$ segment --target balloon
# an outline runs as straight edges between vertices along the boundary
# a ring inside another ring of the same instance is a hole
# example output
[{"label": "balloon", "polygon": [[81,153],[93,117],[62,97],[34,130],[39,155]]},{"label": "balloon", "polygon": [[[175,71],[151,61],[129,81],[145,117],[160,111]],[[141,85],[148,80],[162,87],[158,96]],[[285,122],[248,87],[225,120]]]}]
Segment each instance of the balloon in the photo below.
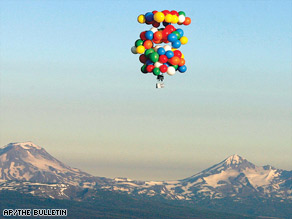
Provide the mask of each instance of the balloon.
[{"label": "balloon", "polygon": [[158,12],[154,14],[154,19],[156,22],[160,22],[159,23],[164,21],[164,17],[165,17],[163,13],[162,12]]},{"label": "balloon", "polygon": [[171,47],[168,45],[166,45],[162,47],[166,50],[164,51],[167,51],[171,50]]},{"label": "balloon", "polygon": [[140,39],[139,39],[135,41],[135,46],[137,47],[141,45],[143,45],[143,43],[144,41]]},{"label": "balloon", "polygon": [[178,18],[178,22],[180,23],[184,23],[185,19],[185,16],[183,15],[179,15]]},{"label": "balloon", "polygon": [[153,32],[151,31],[146,31],[145,35],[146,39],[151,40],[153,39]]},{"label": "balloon", "polygon": [[147,73],[146,67],[148,67],[144,64],[141,68],[141,72],[143,73]]},{"label": "balloon", "polygon": [[141,40],[146,40],[146,39],[145,35],[146,31],[144,31],[140,33],[140,36]]},{"label": "balloon", "polygon": [[151,40],[147,40],[145,42],[144,40],[143,46],[146,48],[144,49],[148,49],[152,48],[153,44]]},{"label": "balloon", "polygon": [[136,46],[132,46],[134,47],[131,47],[131,51],[133,54],[137,54],[137,50]]},{"label": "balloon", "polygon": [[183,15],[186,16],[185,12],[181,11],[178,12],[179,15]]},{"label": "balloon", "polygon": [[185,45],[188,41],[188,38],[184,36],[180,38],[180,40],[181,44]]},{"label": "balloon", "polygon": [[174,57],[170,58],[169,62],[173,65],[178,65],[180,61],[180,58],[176,56],[172,56]]},{"label": "balloon", "polygon": [[142,14],[138,16],[137,21],[142,24],[146,22],[145,16]]},{"label": "balloon", "polygon": [[162,36],[162,31],[158,31],[154,33],[154,39],[157,40],[161,40],[163,35]]},{"label": "balloon", "polygon": [[153,32],[153,34],[159,30],[155,27],[153,27],[149,30]]},{"label": "balloon", "polygon": [[175,54],[173,55],[178,57],[181,58],[182,54],[180,51],[181,50],[176,50],[172,52]]},{"label": "balloon", "polygon": [[140,54],[143,54],[145,51],[145,47],[141,45],[137,47],[136,52]]},{"label": "balloon", "polygon": [[172,18],[172,19],[171,23],[176,24],[179,20],[178,16],[177,15],[173,15]]},{"label": "balloon", "polygon": [[185,59],[183,58],[181,58],[179,64],[177,65],[181,66],[185,65]]},{"label": "balloon", "polygon": [[179,28],[175,30],[180,34],[180,38],[181,37],[184,35],[184,31],[182,29]]},{"label": "balloon", "polygon": [[153,62],[155,63],[156,62],[159,60],[159,56],[157,52],[153,52],[149,55],[149,59]]},{"label": "balloon", "polygon": [[172,42],[172,47],[174,48],[178,48],[182,45],[181,44],[180,40],[175,40],[177,41]]},{"label": "balloon", "polygon": [[171,76],[175,74],[175,68],[171,66],[169,68],[168,66],[167,73],[167,74]]},{"label": "balloon", "polygon": [[154,66],[158,68],[163,64],[159,62],[155,62]]},{"label": "balloon", "polygon": [[168,59],[172,58],[174,55],[173,51],[169,50],[170,51],[166,51],[165,54]]},{"label": "balloon", "polygon": [[162,13],[166,16],[168,14],[170,14],[170,11],[168,10],[163,10]]},{"label": "balloon", "polygon": [[153,13],[151,12],[149,12],[145,14],[145,17],[146,21],[150,22],[153,21]]},{"label": "balloon", "polygon": [[153,69],[153,74],[155,75],[159,75],[160,73],[160,69],[156,67]]},{"label": "balloon", "polygon": [[154,65],[148,65],[146,68],[147,72],[152,72],[154,68]]},{"label": "balloon", "polygon": [[[140,33],[140,37],[131,48],[132,53],[139,54],[139,61],[144,64],[141,68],[141,72],[146,73],[153,73],[157,78],[159,84],[165,78],[161,75],[165,73],[171,76],[175,74],[176,71],[183,73],[187,70],[185,63],[184,54],[178,49],[183,45],[188,43],[188,38],[184,36],[184,31],[180,28],[176,29],[175,24],[182,25],[187,25],[191,24],[191,19],[187,17],[184,11],[180,11],[172,10],[173,11],[166,10],[160,11],[154,10],[151,12],[147,12],[145,15],[141,14],[137,17],[137,21],[142,24],[152,25],[149,30],[144,31]],[[162,24],[164,25],[161,28],[157,28]]]},{"label": "balloon", "polygon": [[165,65],[161,65],[160,68],[159,68],[162,73],[165,73],[167,71],[168,67]]},{"label": "balloon", "polygon": [[159,60],[160,63],[166,63],[168,60],[167,56],[165,55],[160,55]]},{"label": "balloon", "polygon": [[189,25],[191,23],[191,19],[188,17],[186,17],[184,23],[182,24],[187,25]]},{"label": "balloon", "polygon": [[160,55],[164,55],[166,51],[165,50],[163,47],[160,47],[157,51],[158,54]]},{"label": "balloon", "polygon": [[173,33],[169,34],[167,37],[168,41],[173,42],[176,40],[177,40],[177,36]]},{"label": "balloon", "polygon": [[150,54],[156,51],[152,48],[149,49],[148,48],[145,52],[145,56],[148,57],[149,57]]},{"label": "balloon", "polygon": [[156,45],[154,48],[155,52],[157,52],[159,48],[163,47],[160,45]]},{"label": "balloon", "polygon": [[184,64],[182,67],[181,65],[178,69],[178,71],[182,73],[186,72],[187,68]]},{"label": "balloon", "polygon": [[165,17],[164,21],[168,23],[171,23],[172,21],[172,15],[171,14],[167,14]]},{"label": "balloon", "polygon": [[174,15],[179,16],[179,13],[177,11],[173,10],[170,12],[173,16]]},{"label": "balloon", "polygon": [[146,54],[141,54],[139,57],[140,62],[142,63],[146,63],[147,59],[148,58],[144,55]]}]

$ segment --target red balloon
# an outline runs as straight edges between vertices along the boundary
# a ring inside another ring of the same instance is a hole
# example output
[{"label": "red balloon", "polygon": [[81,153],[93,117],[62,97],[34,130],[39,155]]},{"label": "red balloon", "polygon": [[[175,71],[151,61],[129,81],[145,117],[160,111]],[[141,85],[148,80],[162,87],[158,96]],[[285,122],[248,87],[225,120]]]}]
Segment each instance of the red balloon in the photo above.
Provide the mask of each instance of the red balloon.
[{"label": "red balloon", "polygon": [[159,11],[155,10],[151,12],[154,14],[158,12]]},{"label": "red balloon", "polygon": [[160,23],[155,21],[154,21],[152,25],[154,26],[152,27],[156,27],[156,28],[160,26]]},{"label": "red balloon", "polygon": [[139,59],[141,63],[145,63],[147,61],[147,57],[143,54],[142,53],[139,57]]},{"label": "red balloon", "polygon": [[167,71],[168,67],[165,65],[161,65],[160,68],[159,68],[162,73],[165,73]]},{"label": "red balloon", "polygon": [[179,16],[178,12],[174,10],[173,9],[170,13],[173,15],[175,15]]},{"label": "red balloon", "polygon": [[153,24],[154,20],[152,21],[146,21],[145,23],[149,25],[152,24]]},{"label": "red balloon", "polygon": [[169,30],[170,34],[171,33],[177,29],[172,25],[168,25],[164,28],[168,30]]},{"label": "red balloon", "polygon": [[145,35],[146,31],[144,31],[140,33],[140,37],[142,40],[146,40],[146,39]]},{"label": "red balloon", "polygon": [[166,55],[160,55],[159,58],[159,62],[161,63],[165,63],[169,60],[168,59]]},{"label": "red balloon", "polygon": [[167,29],[165,28],[162,32],[162,39],[167,39],[167,37],[171,32]]},{"label": "red balloon", "polygon": [[162,12],[165,16],[171,12],[168,10],[163,10]]},{"label": "red balloon", "polygon": [[148,65],[146,68],[147,72],[152,72],[154,68],[154,65]]},{"label": "red balloon", "polygon": [[181,50],[176,50],[172,52],[175,54],[173,55],[178,57],[181,58],[182,54],[180,51]]}]

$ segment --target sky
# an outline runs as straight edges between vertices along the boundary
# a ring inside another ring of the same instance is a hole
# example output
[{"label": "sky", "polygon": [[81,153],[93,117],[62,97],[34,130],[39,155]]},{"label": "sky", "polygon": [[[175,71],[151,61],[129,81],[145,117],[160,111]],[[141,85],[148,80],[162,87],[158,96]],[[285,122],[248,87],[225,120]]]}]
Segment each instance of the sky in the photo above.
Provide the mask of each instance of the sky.
[{"label": "sky", "polygon": [[[292,1],[146,1],[83,1],[79,0],[43,1],[15,1],[1,0],[0,7],[0,145],[3,146],[11,142],[31,141],[44,148],[52,155],[67,164],[97,176],[114,177],[124,177],[143,180],[173,180],[186,178],[236,153],[257,165],[269,165],[288,170],[292,169]],[[141,32],[152,27],[137,22],[137,16],[150,11],[163,9],[183,11],[193,20],[190,26],[181,26],[190,42],[180,48],[186,57],[187,73],[165,77],[165,89],[155,89],[156,78],[152,75],[140,73],[141,64],[137,56],[131,53],[131,48]]]}]

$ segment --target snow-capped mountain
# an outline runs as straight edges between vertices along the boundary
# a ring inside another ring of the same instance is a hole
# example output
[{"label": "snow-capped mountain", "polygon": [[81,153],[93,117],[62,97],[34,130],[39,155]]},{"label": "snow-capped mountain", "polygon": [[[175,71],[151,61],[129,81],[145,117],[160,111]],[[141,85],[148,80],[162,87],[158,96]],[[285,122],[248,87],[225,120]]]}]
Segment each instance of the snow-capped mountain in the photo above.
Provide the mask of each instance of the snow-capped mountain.
[{"label": "snow-capped mountain", "polygon": [[[275,168],[271,166],[257,166],[238,155],[232,155],[219,163],[190,177],[181,180],[173,181],[141,181],[124,178],[118,178],[112,179],[93,176],[78,169],[67,166],[53,157],[42,148],[30,142],[12,143],[0,148],[0,190],[14,190],[39,196],[50,198],[83,200],[94,199],[100,190],[105,190],[124,193],[135,197],[160,200],[181,202],[198,205],[204,207],[216,208],[220,210],[223,206],[230,208],[230,212],[234,212],[234,206],[239,205],[236,211],[244,209],[243,206],[247,206],[245,212],[255,207],[252,203],[263,203],[272,202],[280,203],[281,206],[288,203],[292,205],[292,171],[287,171]],[[263,208],[266,211],[273,209],[266,204]]]},{"label": "snow-capped mountain", "polygon": [[78,185],[84,181],[91,181],[92,176],[76,168],[72,168],[64,164],[52,156],[43,148],[31,142],[25,142],[21,143],[11,143],[1,148],[0,149],[0,180],[28,181],[39,183],[68,183],[74,185]]}]

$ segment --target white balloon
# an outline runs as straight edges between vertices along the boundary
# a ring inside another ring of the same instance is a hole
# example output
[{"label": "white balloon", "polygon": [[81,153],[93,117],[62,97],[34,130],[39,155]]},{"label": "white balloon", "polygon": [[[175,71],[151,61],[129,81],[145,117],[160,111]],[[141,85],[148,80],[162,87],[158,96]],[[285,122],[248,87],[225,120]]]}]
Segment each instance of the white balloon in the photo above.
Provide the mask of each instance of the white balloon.
[{"label": "white balloon", "polygon": [[155,62],[154,66],[158,68],[163,64],[159,62]]},{"label": "white balloon", "polygon": [[154,48],[154,49],[157,53],[157,50],[161,47],[163,46],[159,45],[156,45]]},{"label": "white balloon", "polygon": [[133,54],[137,54],[136,47],[134,45],[131,49],[131,51]]},{"label": "white balloon", "polygon": [[171,66],[169,68],[168,66],[167,73],[167,74],[171,76],[175,74],[175,68]]},{"label": "white balloon", "polygon": [[162,48],[166,49],[164,50],[167,51],[171,50],[171,46],[170,45],[166,45]]},{"label": "white balloon", "polygon": [[158,31],[158,29],[154,27],[153,26],[150,30],[154,33]]},{"label": "white balloon", "polygon": [[185,16],[183,15],[179,15],[178,19],[179,21],[179,23],[183,23],[185,20]]}]

